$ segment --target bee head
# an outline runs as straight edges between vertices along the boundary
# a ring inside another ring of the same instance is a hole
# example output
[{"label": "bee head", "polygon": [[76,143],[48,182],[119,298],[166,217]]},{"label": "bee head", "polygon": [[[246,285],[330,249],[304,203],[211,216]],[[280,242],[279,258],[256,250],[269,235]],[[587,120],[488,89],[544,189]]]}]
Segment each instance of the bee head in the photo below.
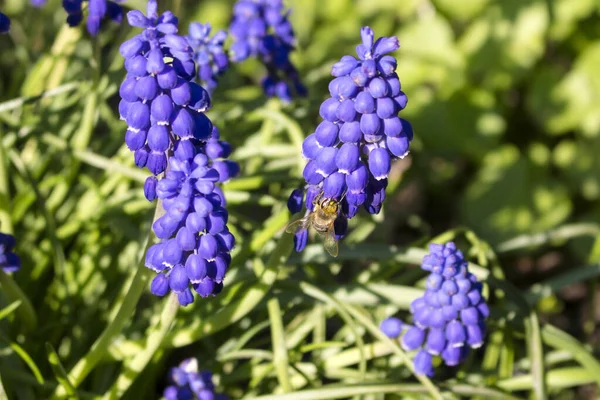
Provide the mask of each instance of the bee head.
[{"label": "bee head", "polygon": [[326,198],[328,199],[324,199],[321,203],[321,207],[323,211],[329,214],[337,214],[339,207],[339,202],[334,199]]}]

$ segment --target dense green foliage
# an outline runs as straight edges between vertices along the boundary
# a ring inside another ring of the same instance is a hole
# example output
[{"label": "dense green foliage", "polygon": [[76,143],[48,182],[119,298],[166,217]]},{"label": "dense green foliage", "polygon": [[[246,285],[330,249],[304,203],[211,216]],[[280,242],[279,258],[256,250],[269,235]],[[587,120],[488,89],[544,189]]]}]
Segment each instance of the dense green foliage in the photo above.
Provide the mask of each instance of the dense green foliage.
[{"label": "dense green foliage", "polygon": [[[233,398],[308,400],[342,398],[387,399],[436,397],[489,398],[591,398],[600,394],[599,329],[600,225],[600,74],[600,2],[593,0],[289,0],[299,45],[293,57],[311,94],[288,105],[262,95],[260,63],[250,61],[229,71],[220,82],[209,115],[235,149],[231,158],[241,163],[242,174],[225,186],[232,230],[238,241],[223,293],[174,312],[171,302],[150,295],[147,283],[152,274],[142,264],[155,206],[143,198],[142,184],[148,172],[137,169],[123,141],[125,124],[117,118],[118,88],[125,74],[117,46],[135,31],[108,22],[97,39],[91,39],[83,28],[67,28],[59,0],[51,0],[44,9],[32,9],[27,0],[10,0],[1,9],[12,18],[12,33],[0,39],[0,230],[15,234],[24,267],[10,277],[0,272],[0,398],[35,399],[70,396],[139,399],[160,398],[168,368],[190,355],[216,374],[219,388]],[[291,217],[284,204],[290,191],[302,182],[301,141],[319,124],[318,107],[326,95],[331,65],[358,45],[360,26],[370,25],[378,36],[399,36],[398,73],[410,103],[402,114],[416,129],[410,157],[394,163],[383,211],[375,217],[362,213],[351,221],[350,233],[340,244],[340,255],[333,260],[316,238],[301,255],[292,253],[291,235],[281,233]],[[413,376],[409,354],[378,331],[379,320],[394,314],[407,319],[409,302],[422,293],[424,272],[417,268],[428,242],[454,239],[473,263],[470,270],[485,282],[492,310],[486,344],[457,369],[439,368],[434,380]],[[190,21],[211,22],[215,29],[227,28],[233,1],[160,1],[158,6],[180,15],[183,33]],[[144,1],[130,0],[125,7],[143,9]]]}]

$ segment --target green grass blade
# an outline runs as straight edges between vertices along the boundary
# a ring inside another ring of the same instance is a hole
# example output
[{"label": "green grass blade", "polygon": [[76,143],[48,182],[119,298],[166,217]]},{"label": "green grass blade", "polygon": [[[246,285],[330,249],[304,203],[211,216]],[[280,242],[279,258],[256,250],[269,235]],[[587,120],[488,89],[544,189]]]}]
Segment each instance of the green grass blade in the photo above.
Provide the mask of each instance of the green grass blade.
[{"label": "green grass blade", "polygon": [[290,393],[293,389],[290,380],[289,371],[289,361],[281,312],[278,300],[274,298],[267,302],[267,306],[271,330],[271,339],[273,351],[273,364],[281,387],[284,393]]},{"label": "green grass blade", "polygon": [[55,376],[60,385],[64,388],[65,392],[68,394],[69,398],[80,399],[74,387],[70,381],[58,355],[50,343],[46,342],[45,344],[48,360],[51,366]]}]

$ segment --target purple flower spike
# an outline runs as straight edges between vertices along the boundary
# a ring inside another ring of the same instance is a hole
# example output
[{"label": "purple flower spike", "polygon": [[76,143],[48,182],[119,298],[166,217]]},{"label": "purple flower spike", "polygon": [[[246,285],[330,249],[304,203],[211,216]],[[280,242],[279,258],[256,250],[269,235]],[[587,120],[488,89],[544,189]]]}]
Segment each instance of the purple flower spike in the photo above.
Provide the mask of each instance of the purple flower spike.
[{"label": "purple flower spike", "polygon": [[294,94],[300,96],[306,96],[306,88],[301,82],[298,72],[288,57],[295,45],[295,39],[292,27],[288,18],[289,10],[285,10],[282,0],[238,0],[233,9],[233,18],[228,31],[234,40],[230,50],[232,62],[241,62],[250,57],[256,57],[264,64],[267,70],[267,74],[262,81],[262,86],[268,97],[278,97],[285,102],[290,102]]},{"label": "purple flower spike", "polygon": [[402,347],[408,351],[420,349],[413,361],[417,373],[432,376],[434,372],[431,355],[439,355],[447,366],[456,366],[466,358],[470,351],[483,345],[486,331],[485,320],[489,314],[489,309],[481,292],[483,287],[468,270],[468,265],[461,251],[457,249],[454,243],[450,242],[444,245],[430,244],[430,253],[425,256],[422,263],[422,269],[431,272],[426,281],[426,290],[423,296],[416,299],[411,303],[410,310],[416,325],[405,332],[401,340]]},{"label": "purple flower spike", "polygon": [[[220,139],[219,131],[204,113],[210,107],[210,99],[205,89],[193,81],[195,70],[192,49],[188,40],[178,35],[177,19],[169,10],[159,15],[156,0],[149,0],[146,15],[138,11],[130,11],[127,16],[130,25],[144,29],[142,33],[126,41],[120,48],[128,72],[119,92],[122,98],[119,108],[121,116],[128,124],[125,140],[128,147],[135,152],[136,165],[148,168],[152,174],[144,183],[144,193],[149,202],[159,198],[165,213],[153,223],[154,232],[161,241],[149,248],[146,258],[146,266],[157,273],[151,284],[151,292],[162,297],[172,290],[183,307],[195,301],[192,289],[203,297],[217,294],[222,290],[224,277],[231,262],[230,254],[235,241],[227,226],[228,215],[224,195],[218,185],[237,175],[239,167],[235,162],[225,159],[231,154],[231,146]],[[99,3],[94,3],[99,10],[104,6]],[[103,4],[110,13],[109,3]]]},{"label": "purple flower spike", "polygon": [[[88,15],[86,23],[86,27],[89,33],[93,36],[97,36],[100,30],[102,20],[107,16],[115,22],[120,23],[123,15],[123,11],[120,5],[118,4],[119,0],[87,0]],[[83,20],[83,4],[84,0],[63,0],[62,5],[67,14],[66,22],[69,26],[74,27],[80,24]],[[37,7],[43,6],[47,0],[32,0],[32,4]]]},{"label": "purple flower spike", "polygon": [[18,271],[20,269],[21,263],[19,256],[13,252],[16,242],[14,236],[8,234],[0,233],[0,268],[5,272],[9,273]]},{"label": "purple flower spike", "polygon": [[391,338],[395,338],[399,337],[402,331],[402,322],[399,318],[391,317],[382,321],[380,325],[380,330],[387,336]]},{"label": "purple flower spike", "polygon": [[201,84],[211,93],[217,87],[218,79],[229,67],[229,61],[226,53],[224,49],[224,43],[227,37],[227,32],[223,30],[217,32],[212,36],[210,35],[212,28],[210,24],[203,24],[196,22],[192,22],[189,27],[189,34],[186,38],[193,50],[194,54],[194,59],[198,66],[198,78]]},{"label": "purple flower spike", "polygon": [[[376,39],[372,28],[364,27],[360,31],[362,43],[357,46],[357,57],[346,55],[333,65],[331,74],[335,77],[328,85],[330,96],[323,101],[319,108],[319,114],[323,120],[303,142],[302,154],[308,161],[303,173],[307,185],[306,190],[340,202],[339,218],[350,219],[356,215],[361,205],[369,214],[377,214],[382,209],[389,174],[394,160],[404,158],[408,153],[413,136],[410,124],[398,117],[398,113],[407,105],[407,100],[395,71],[397,64],[395,58],[387,54],[399,48],[397,37],[387,37]],[[255,19],[261,14],[259,8],[254,1],[239,1],[238,12]],[[311,210],[312,204],[307,201],[307,208]],[[274,0],[278,5],[281,0]]]},{"label": "purple flower spike", "polygon": [[166,387],[163,393],[163,397],[167,400],[197,399],[200,400],[229,400],[225,395],[217,393],[213,381],[213,374],[209,371],[199,371],[197,358],[190,358],[184,360],[176,367],[170,369],[169,378],[170,385]]}]

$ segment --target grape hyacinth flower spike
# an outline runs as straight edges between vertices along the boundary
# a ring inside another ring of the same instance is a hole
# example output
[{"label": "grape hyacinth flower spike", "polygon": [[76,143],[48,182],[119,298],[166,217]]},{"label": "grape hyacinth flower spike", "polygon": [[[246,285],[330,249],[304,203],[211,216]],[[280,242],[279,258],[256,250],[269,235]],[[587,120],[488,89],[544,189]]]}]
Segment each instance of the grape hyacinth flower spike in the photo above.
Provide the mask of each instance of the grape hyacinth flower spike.
[{"label": "grape hyacinth flower spike", "polygon": [[[315,208],[314,199],[322,197],[340,202],[340,212],[336,222],[336,238],[342,238],[346,233],[348,220],[354,217],[362,205],[369,214],[379,214],[386,194],[387,180],[393,159],[406,157],[413,134],[412,125],[407,121],[398,117],[398,113],[407,106],[407,96],[402,92],[398,76],[395,72],[397,60],[389,54],[400,47],[397,37],[382,37],[375,40],[372,28],[364,27],[361,31],[362,43],[356,47],[358,59],[352,56],[344,56],[332,68],[332,74],[335,78],[329,84],[330,97],[321,104],[319,112],[323,120],[303,142],[302,153],[307,162],[303,174],[306,184],[305,191],[295,190],[290,197],[290,212],[299,212],[305,200],[308,215]],[[299,230],[296,234],[296,251],[302,251],[306,244],[307,233]]]},{"label": "grape hyacinth flower spike", "polygon": [[135,164],[139,167],[147,167],[153,175],[161,174],[167,168],[167,156],[174,148],[175,142],[208,139],[212,130],[212,122],[203,114],[210,106],[209,94],[199,85],[191,80],[195,77],[195,66],[192,49],[184,37],[177,35],[178,27],[178,20],[169,10],[158,16],[156,0],[149,0],[147,17],[137,10],[132,11],[127,14],[128,21],[131,26],[143,28],[144,32],[131,38],[121,45],[120,52],[125,59],[126,77],[121,86],[119,92],[122,100],[119,106],[120,115],[127,123],[128,127],[125,137],[125,141],[130,150],[134,151]]},{"label": "grape hyacinth flower spike", "polygon": [[189,35],[186,37],[192,48],[194,53],[194,58],[198,66],[198,78],[202,86],[206,88],[210,94],[218,86],[217,78],[221,75],[228,69],[229,65],[228,57],[224,49],[224,43],[227,37],[227,32],[223,30],[219,31],[212,36],[210,34],[212,29],[210,24],[203,24],[196,22],[189,24]]},{"label": "grape hyacinth flower spike", "polygon": [[14,272],[19,270],[21,265],[20,259],[18,255],[12,251],[16,243],[14,236],[0,232],[0,268],[5,272]]},{"label": "grape hyacinth flower spike", "polygon": [[401,340],[402,347],[407,351],[418,350],[414,360],[415,372],[432,377],[434,375],[433,356],[439,356],[447,366],[456,366],[464,360],[471,350],[483,345],[486,329],[485,321],[489,315],[489,308],[482,294],[482,285],[468,269],[468,263],[452,241],[444,245],[434,244],[429,245],[430,253],[423,258],[422,269],[431,272],[426,282],[426,290],[423,296],[418,298],[411,303],[410,309],[413,316],[414,326],[403,324],[396,318],[389,318],[383,321],[380,327],[383,333],[392,338],[399,337],[404,329]]},{"label": "grape hyacinth flower spike", "polygon": [[[129,126],[125,140],[130,149],[135,151],[135,162],[140,167],[146,166],[155,175],[147,178],[143,193],[149,201],[159,199],[165,213],[153,223],[153,230],[161,241],[148,248],[145,265],[157,273],[151,284],[151,292],[160,297],[173,290],[182,306],[189,305],[194,299],[192,289],[202,297],[215,295],[221,291],[224,278],[231,261],[230,252],[236,242],[227,227],[228,216],[224,195],[218,184],[227,181],[239,172],[238,164],[226,159],[232,151],[229,144],[220,140],[218,131],[204,113],[210,105],[208,93],[199,85],[192,81],[195,75],[195,65],[191,48],[187,40],[177,34],[177,19],[169,10],[158,16],[156,0],[149,0],[147,16],[138,11],[130,11],[127,16],[130,25],[144,28],[144,33],[131,38],[120,47],[128,74],[120,89],[121,98],[120,113]],[[163,173],[164,177],[159,180],[156,176]]]},{"label": "grape hyacinth flower spike", "polygon": [[9,32],[10,30],[10,26],[11,22],[9,17],[3,13],[1,11],[0,13],[0,34],[5,34]]},{"label": "grape hyacinth flower spike", "polygon": [[241,62],[250,57],[256,57],[264,64],[267,70],[267,74],[262,81],[262,85],[265,92],[269,97],[277,96],[285,102],[290,102],[293,95],[305,96],[307,91],[301,81],[297,70],[289,58],[291,52],[295,46],[295,38],[292,26],[289,20],[289,10],[285,9],[282,0],[238,0],[234,7],[233,17],[229,30],[230,34],[233,38],[233,43],[230,50],[232,62]]},{"label": "grape hyacinth flower spike", "polygon": [[176,367],[171,368],[169,375],[169,381],[172,383],[164,389],[163,395],[165,400],[178,400],[187,399],[191,400],[195,399],[202,400],[228,400],[226,395],[215,393],[215,388],[212,379],[212,373],[209,371],[199,371],[198,366],[198,361],[194,358],[190,358],[183,361]]},{"label": "grape hyacinth flower spike", "polygon": [[[122,7],[117,3],[121,0],[88,0],[88,17],[86,23],[86,27],[89,33],[93,36],[97,36],[99,32],[101,21],[107,16],[115,22],[119,23],[122,21],[123,13]],[[62,6],[68,15],[66,21],[69,26],[74,27],[79,25],[83,20],[83,0],[62,0]],[[41,1],[35,0],[39,3]]]}]

